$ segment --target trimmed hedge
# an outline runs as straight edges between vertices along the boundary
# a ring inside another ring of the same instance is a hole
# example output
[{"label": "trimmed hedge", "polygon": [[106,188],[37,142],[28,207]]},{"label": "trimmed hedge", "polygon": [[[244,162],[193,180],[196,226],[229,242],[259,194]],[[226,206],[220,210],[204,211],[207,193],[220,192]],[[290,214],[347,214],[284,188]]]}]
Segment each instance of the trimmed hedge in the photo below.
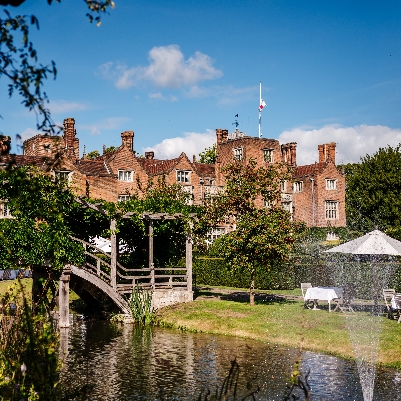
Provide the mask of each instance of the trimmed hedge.
[{"label": "trimmed hedge", "polygon": [[[203,285],[223,286],[239,288],[249,288],[250,284],[250,273],[247,271],[231,270],[223,258],[199,256],[193,260],[193,274],[196,274],[196,285]],[[295,287],[295,277],[293,269],[289,265],[283,264],[279,264],[269,270],[262,267],[257,267],[255,278],[255,288],[260,289],[291,289]]]}]

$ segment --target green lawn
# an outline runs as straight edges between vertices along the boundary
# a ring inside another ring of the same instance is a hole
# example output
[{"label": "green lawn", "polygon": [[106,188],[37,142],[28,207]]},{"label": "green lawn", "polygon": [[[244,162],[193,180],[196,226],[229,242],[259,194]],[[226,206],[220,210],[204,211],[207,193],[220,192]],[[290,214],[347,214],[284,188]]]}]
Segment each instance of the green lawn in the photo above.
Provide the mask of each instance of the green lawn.
[{"label": "green lawn", "polygon": [[[327,309],[315,311],[303,308],[303,302],[292,300],[265,302],[258,302],[254,307],[250,307],[248,303],[244,302],[214,299],[198,299],[193,302],[165,308],[158,313],[160,324],[187,330],[227,335],[231,335],[260,340],[273,344],[277,344],[327,353],[347,358],[354,358],[353,350],[346,324],[346,314],[335,312],[330,314]],[[378,317],[382,325],[382,329],[378,362],[384,365],[396,367],[401,370],[401,344],[400,339],[401,325],[384,317]]]}]

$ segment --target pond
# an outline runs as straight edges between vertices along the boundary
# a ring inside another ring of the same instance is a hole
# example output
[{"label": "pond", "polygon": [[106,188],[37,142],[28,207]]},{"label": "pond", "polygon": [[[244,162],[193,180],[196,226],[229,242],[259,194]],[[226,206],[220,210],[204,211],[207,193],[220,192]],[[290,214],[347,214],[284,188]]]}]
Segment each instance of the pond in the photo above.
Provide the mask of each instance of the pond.
[{"label": "pond", "polygon": [[[83,321],[74,317],[74,323],[62,336],[62,347],[69,352],[64,358],[62,382],[70,390],[81,387],[87,388],[88,400],[193,400],[209,389],[213,391],[222,384],[230,369],[231,361],[235,358],[240,367],[239,387],[241,395],[245,395],[260,386],[260,390],[256,395],[256,400],[282,401],[295,360],[301,359],[301,372],[310,371],[309,382],[312,389],[312,401],[363,401],[362,393],[355,363],[338,358],[306,351],[273,346],[257,341],[231,337],[184,332],[156,327],[143,329],[129,325],[122,326],[103,321]],[[401,401],[401,373],[391,369],[378,369],[376,383],[374,401]],[[247,390],[247,382],[252,383]]]}]

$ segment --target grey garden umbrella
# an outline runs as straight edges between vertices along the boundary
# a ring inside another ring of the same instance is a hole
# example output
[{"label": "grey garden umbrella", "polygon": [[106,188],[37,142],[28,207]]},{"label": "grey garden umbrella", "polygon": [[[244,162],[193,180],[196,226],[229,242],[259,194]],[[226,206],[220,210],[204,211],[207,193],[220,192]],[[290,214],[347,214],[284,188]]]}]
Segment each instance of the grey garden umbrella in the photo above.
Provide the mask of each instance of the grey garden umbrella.
[{"label": "grey garden umbrella", "polygon": [[388,255],[401,256],[401,242],[392,238],[378,230],[373,230],[363,236],[330,249],[324,252],[331,253],[342,253],[358,255]]}]

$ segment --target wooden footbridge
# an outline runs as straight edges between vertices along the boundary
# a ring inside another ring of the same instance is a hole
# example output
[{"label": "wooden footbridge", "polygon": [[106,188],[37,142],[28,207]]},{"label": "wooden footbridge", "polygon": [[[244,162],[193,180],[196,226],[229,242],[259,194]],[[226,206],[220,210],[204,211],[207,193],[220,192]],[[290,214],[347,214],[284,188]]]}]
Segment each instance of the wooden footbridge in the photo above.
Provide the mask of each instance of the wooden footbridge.
[{"label": "wooden footbridge", "polygon": [[66,264],[60,277],[59,288],[59,327],[69,327],[69,287],[73,288],[84,300],[95,299],[104,302],[111,302],[113,307],[129,318],[130,312],[125,294],[131,294],[135,286],[152,292],[152,301],[154,309],[176,303],[193,301],[192,280],[192,240],[191,233],[186,233],[186,266],[166,267],[155,267],[153,260],[153,221],[161,219],[174,219],[181,218],[180,214],[169,215],[165,213],[145,213],[141,216],[148,221],[149,233],[149,258],[147,267],[136,269],[126,268],[118,262],[117,257],[116,220],[112,218],[110,227],[111,231],[111,254],[106,253],[92,244],[83,240],[71,237],[76,241],[81,243],[85,250],[85,263],[81,266]]}]

